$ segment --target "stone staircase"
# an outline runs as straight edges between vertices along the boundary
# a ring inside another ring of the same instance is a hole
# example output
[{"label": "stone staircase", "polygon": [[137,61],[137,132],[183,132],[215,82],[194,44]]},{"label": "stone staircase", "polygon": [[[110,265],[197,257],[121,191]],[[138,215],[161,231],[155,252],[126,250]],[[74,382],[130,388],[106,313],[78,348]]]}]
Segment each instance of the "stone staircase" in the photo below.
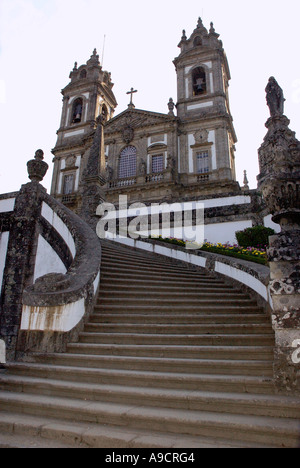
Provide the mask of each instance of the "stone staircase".
[{"label": "stone staircase", "polygon": [[33,355],[28,362],[10,363],[0,374],[0,447],[28,447],[183,448],[222,447],[298,447],[300,438],[300,398],[276,395],[273,387],[272,368],[274,337],[269,319],[253,299],[202,269],[192,268],[184,264],[103,241],[103,248],[100,295],[95,310],[77,343],[69,344],[66,354]]}]

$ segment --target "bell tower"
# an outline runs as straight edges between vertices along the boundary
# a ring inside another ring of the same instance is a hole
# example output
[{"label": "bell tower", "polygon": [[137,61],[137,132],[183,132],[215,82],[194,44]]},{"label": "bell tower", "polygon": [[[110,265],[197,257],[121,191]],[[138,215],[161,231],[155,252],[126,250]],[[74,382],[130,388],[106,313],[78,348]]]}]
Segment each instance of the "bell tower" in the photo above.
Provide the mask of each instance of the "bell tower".
[{"label": "bell tower", "polygon": [[211,22],[209,32],[204,26],[200,17],[196,28],[188,39],[184,30],[178,46],[181,50],[180,54],[174,61],[177,74],[177,115],[181,122],[180,151],[181,156],[180,167],[180,173],[187,173],[187,182],[191,183],[197,175],[197,182],[201,182],[203,190],[210,182],[225,182],[227,189],[233,190],[237,189],[238,184],[235,183],[235,144],[237,140],[230,110],[228,89],[230,78],[230,71],[223,45]]},{"label": "bell tower", "polygon": [[112,90],[113,86],[110,73],[102,69],[96,49],[94,49],[93,53],[87,63],[78,67],[76,62],[69,76],[70,82],[61,92],[63,96],[63,102],[60,126],[57,132],[57,140],[56,145],[52,152],[54,156],[54,167],[51,194],[60,200],[71,208],[76,210],[78,203],[80,181],[89,156],[89,152],[95,131],[97,118],[101,115],[104,122],[112,118],[117,104],[114,94]]}]

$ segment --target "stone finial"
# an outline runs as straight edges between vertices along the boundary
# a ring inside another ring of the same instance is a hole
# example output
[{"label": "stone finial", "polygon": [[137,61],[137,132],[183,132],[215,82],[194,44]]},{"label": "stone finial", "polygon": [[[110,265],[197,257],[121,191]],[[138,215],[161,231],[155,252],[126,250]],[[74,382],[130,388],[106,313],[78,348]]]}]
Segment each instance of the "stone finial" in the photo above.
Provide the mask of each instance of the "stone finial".
[{"label": "stone finial", "polygon": [[203,28],[203,23],[201,17],[198,18],[197,28]]},{"label": "stone finial", "polygon": [[93,51],[93,52],[90,58],[87,63],[88,65],[92,65],[94,64],[99,65],[100,63],[99,58],[99,54],[98,56],[97,51],[96,47]]},{"label": "stone finial", "polygon": [[218,39],[220,35],[217,33],[216,33],[213,22],[211,22],[210,25],[210,29],[209,31],[210,35]]},{"label": "stone finial", "polygon": [[35,156],[33,160],[28,161],[27,166],[28,171],[29,179],[34,182],[41,182],[46,174],[47,171],[49,166],[48,165],[44,160],[43,162],[44,156],[44,152],[40,149],[39,149],[35,152]]},{"label": "stone finial", "polygon": [[247,176],[247,172],[248,171],[244,170],[244,177],[243,184],[244,182],[243,190],[249,190],[249,182]]},{"label": "stone finial", "polygon": [[175,106],[174,102],[172,98],[170,98],[168,103],[169,115],[174,115],[174,110]]},{"label": "stone finial", "polygon": [[182,32],[182,36],[181,40],[184,41],[188,40],[187,39],[186,32],[184,29]]}]

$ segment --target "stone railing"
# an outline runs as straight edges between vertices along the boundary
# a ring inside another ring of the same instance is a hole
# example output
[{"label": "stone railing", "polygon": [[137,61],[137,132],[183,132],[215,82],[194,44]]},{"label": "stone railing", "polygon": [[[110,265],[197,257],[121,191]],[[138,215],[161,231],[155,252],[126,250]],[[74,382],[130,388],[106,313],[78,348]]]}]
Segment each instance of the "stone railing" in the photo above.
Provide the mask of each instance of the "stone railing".
[{"label": "stone railing", "polygon": [[[38,177],[38,163],[43,162],[40,156],[28,166],[31,182],[22,186],[20,191],[13,197],[0,197],[0,220],[2,228],[0,243],[1,268],[0,329],[1,360],[13,360],[33,351],[64,351],[67,343],[77,337],[94,306],[100,279],[101,247],[98,238],[91,228],[80,218],[62,204],[48,195],[39,182],[42,177]],[[2,354],[5,347],[5,356]]]},{"label": "stone railing", "polygon": [[197,175],[197,181],[200,182],[206,181],[210,180],[211,176],[211,173],[202,173]]},{"label": "stone railing", "polygon": [[109,189],[110,188],[117,188],[128,187],[136,184],[137,182],[136,177],[129,177],[131,178],[118,179],[108,182]]},{"label": "stone railing", "polygon": [[165,172],[167,171],[161,171],[163,172],[149,174],[145,176],[145,183],[155,182],[159,182],[165,179]]},{"label": "stone railing", "polygon": [[[43,198],[41,214],[39,221],[42,231],[38,240],[39,244],[35,261],[35,268],[36,272],[33,285],[24,289],[23,296],[22,317],[19,338],[18,350],[23,352],[30,350],[64,350],[66,344],[77,336],[88,316],[92,312],[100,281],[101,248],[98,238],[86,223],[50,196],[46,195]],[[59,265],[54,256],[59,256],[67,271],[58,273]],[[45,256],[45,248],[46,244],[53,256],[53,261]],[[38,276],[41,265],[49,271],[42,276]]]}]

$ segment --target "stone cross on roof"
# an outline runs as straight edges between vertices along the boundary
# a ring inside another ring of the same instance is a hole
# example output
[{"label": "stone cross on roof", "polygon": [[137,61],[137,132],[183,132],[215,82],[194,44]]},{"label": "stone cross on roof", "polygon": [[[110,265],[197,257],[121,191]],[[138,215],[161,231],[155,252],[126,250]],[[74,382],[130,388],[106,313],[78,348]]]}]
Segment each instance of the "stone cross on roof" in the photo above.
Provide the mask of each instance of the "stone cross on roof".
[{"label": "stone cross on roof", "polygon": [[133,103],[133,94],[139,92],[136,90],[133,89],[135,88],[131,88],[131,90],[125,94],[131,95],[130,104],[128,106],[129,108],[133,108],[135,107]]}]

